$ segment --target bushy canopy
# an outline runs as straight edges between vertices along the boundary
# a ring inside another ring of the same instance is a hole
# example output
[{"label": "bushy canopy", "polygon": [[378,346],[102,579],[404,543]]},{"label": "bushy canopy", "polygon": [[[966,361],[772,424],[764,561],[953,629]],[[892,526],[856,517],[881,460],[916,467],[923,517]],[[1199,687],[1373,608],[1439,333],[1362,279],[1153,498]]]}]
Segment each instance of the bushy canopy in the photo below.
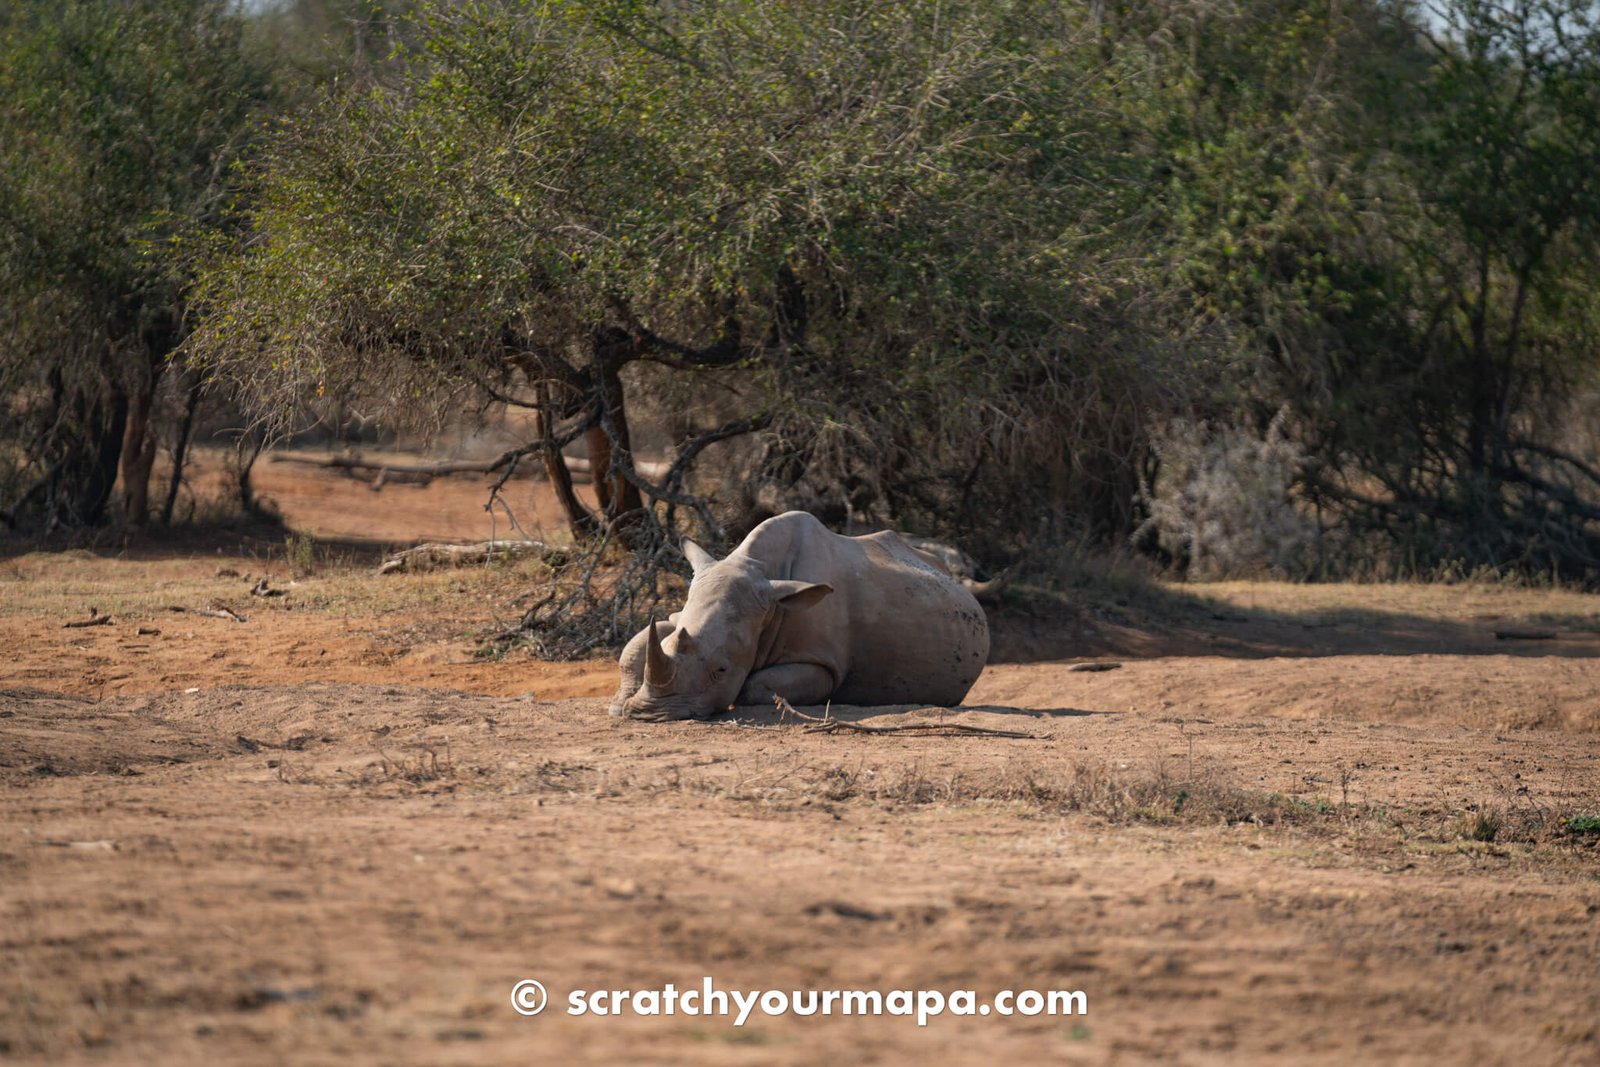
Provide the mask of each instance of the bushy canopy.
[{"label": "bushy canopy", "polygon": [[608,330],[627,338],[627,358],[654,361],[694,374],[730,367],[769,436],[769,474],[871,484],[868,512],[978,517],[981,504],[1053,476],[1060,500],[1041,493],[1016,518],[1047,521],[1071,503],[1068,482],[1089,470],[1084,493],[1122,487],[1101,503],[1108,526],[1130,506],[1139,411],[1162,404],[1204,350],[1173,345],[1146,268],[1112,232],[1136,208],[1148,164],[1134,128],[1144,101],[1134,72],[1106,62],[1082,14],[1055,4],[1016,0],[987,4],[493,3],[429,8],[416,51],[394,82],[336,96],[284,133],[261,173],[254,245],[219,262],[204,293],[213,314],[196,342],[213,360],[238,360],[290,397],[306,386],[406,379],[413,391],[472,382],[503,392],[538,381],[583,392]]}]

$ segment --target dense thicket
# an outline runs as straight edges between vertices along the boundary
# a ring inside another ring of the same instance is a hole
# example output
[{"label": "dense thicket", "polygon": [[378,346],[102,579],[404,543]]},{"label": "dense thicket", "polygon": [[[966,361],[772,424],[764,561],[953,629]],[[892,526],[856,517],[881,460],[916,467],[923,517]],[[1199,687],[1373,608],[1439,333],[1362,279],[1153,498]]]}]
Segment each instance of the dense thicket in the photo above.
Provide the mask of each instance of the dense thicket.
[{"label": "dense thicket", "polygon": [[[1263,567],[1301,574],[1486,566],[1600,579],[1600,474],[1582,398],[1597,385],[1600,30],[1587,0],[1444,0],[1426,12],[1402,0],[1314,0],[895,3],[594,0],[433,4],[361,41],[360,77],[333,78],[284,118],[252,162],[233,240],[210,243],[186,353],[218,377],[246,383],[262,411],[291,413],[309,397],[361,393],[400,409],[493,402],[531,407],[541,428],[524,453],[549,467],[579,532],[600,530],[649,549],[674,525],[714,538],[780,506],[800,504],[838,522],[891,523],[955,535],[996,558],[1049,551],[1067,539],[1131,535],[1208,574]],[[600,466],[598,514],[567,491],[557,450],[582,437]],[[657,483],[634,470],[635,430],[644,419],[670,430],[669,473]]]},{"label": "dense thicket", "polygon": [[1600,9],[1582,0],[1486,2],[1463,0],[1427,9],[1339,4],[1269,4],[1201,27],[1191,108],[1174,152],[1177,223],[1170,232],[1182,277],[1209,311],[1239,328],[1261,374],[1247,391],[1247,420],[1262,428],[1284,407],[1301,453],[1295,488],[1336,527],[1332,542],[1300,555],[1305,566],[1338,572],[1358,558],[1429,571],[1441,565],[1600,577],[1600,491],[1588,398],[1596,381],[1600,231]]}]

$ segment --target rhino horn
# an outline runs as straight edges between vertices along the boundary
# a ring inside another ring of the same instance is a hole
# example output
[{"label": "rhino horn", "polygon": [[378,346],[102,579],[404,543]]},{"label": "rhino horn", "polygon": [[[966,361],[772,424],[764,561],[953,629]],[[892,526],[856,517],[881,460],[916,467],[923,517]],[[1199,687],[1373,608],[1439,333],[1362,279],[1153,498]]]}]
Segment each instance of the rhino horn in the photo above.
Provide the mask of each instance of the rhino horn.
[{"label": "rhino horn", "polygon": [[646,670],[645,677],[647,684],[658,689],[669,687],[675,674],[674,666],[664,651],[653,615],[648,625]]}]

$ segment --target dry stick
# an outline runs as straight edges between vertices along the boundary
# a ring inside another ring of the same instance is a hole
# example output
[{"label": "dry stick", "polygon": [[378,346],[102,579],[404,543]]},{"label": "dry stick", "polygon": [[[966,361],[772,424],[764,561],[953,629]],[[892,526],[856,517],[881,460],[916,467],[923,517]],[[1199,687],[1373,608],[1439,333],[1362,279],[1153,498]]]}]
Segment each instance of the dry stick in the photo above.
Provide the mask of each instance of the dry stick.
[{"label": "dry stick", "polygon": [[246,618],[225,607],[214,609],[193,609],[195,613],[203,616],[228,619],[240,623],[247,622]]},{"label": "dry stick", "polygon": [[[513,528],[529,543],[539,543],[526,532],[518,522],[510,506],[501,494],[501,490],[515,470],[521,458],[520,454],[513,457],[507,466],[503,475],[491,489],[488,503],[484,506],[491,516],[491,542],[494,538],[495,504],[498,503],[503,508]],[[485,562],[486,567],[488,562],[487,558]]]},{"label": "dry stick", "polygon": [[499,540],[465,544],[425,543],[396,553],[385,559],[378,569],[380,575],[402,572],[412,573],[482,563],[486,565],[498,559],[517,559],[531,556],[546,557],[554,550],[543,542]]},{"label": "dry stick", "polygon": [[178,613],[187,612],[207,617],[221,618],[228,619],[240,623],[245,623],[248,619],[225,607],[216,609],[196,608],[189,608],[179,605],[169,605],[167,610]]},{"label": "dry stick", "polygon": [[982,727],[955,723],[916,723],[891,726],[871,726],[848,722],[831,717],[831,703],[823,718],[801,713],[780,695],[775,695],[774,700],[777,709],[783,717],[792,716],[812,724],[804,729],[809,733],[834,733],[845,731],[872,734],[911,733],[924,736],[987,736],[1020,739],[1039,739],[1037,735],[1016,731]]}]

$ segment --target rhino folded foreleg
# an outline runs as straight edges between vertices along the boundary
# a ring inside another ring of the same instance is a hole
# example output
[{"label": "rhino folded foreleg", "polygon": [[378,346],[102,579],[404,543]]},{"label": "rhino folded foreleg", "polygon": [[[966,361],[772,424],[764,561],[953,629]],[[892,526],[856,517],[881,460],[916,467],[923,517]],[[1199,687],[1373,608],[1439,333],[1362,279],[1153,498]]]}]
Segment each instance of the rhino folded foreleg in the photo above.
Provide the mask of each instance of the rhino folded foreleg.
[{"label": "rhino folded foreleg", "polygon": [[739,705],[772,705],[775,696],[781,696],[792,704],[799,705],[819,704],[825,702],[837,685],[831,672],[820,665],[805,663],[771,665],[750,674],[740,692],[738,699]]}]

